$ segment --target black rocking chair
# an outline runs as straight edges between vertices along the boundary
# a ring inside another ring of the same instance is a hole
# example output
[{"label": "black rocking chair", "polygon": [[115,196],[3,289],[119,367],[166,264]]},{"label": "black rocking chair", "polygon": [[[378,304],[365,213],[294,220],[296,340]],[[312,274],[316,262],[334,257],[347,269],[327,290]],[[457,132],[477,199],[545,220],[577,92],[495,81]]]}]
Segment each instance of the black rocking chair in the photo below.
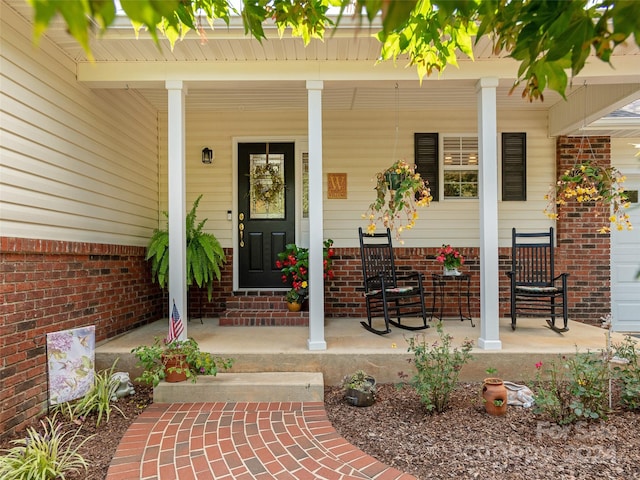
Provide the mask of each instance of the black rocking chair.
[{"label": "black rocking chair", "polygon": [[[410,271],[398,273],[395,268],[391,234],[389,228],[385,233],[369,234],[363,233],[362,228],[359,228],[360,249],[362,264],[368,322],[361,322],[365,329],[379,335],[390,333],[390,324],[402,329],[413,330],[427,329],[427,311],[424,300],[423,276],[420,272]],[[422,318],[422,325],[416,326],[410,326],[401,323],[401,317]],[[383,316],[385,321],[385,330],[375,329],[372,324],[372,318]]]},{"label": "black rocking chair", "polygon": [[[567,278],[569,274],[565,273],[556,276],[554,272],[554,264],[553,227],[548,232],[536,233],[516,233],[515,227],[512,231],[512,260],[511,271],[507,272],[510,279],[511,303],[511,329],[516,330],[516,316],[534,316],[542,314],[551,315],[546,324],[553,330],[559,333],[568,331],[567,284]],[[555,322],[557,316],[562,316],[564,324],[563,328],[556,327]]]}]

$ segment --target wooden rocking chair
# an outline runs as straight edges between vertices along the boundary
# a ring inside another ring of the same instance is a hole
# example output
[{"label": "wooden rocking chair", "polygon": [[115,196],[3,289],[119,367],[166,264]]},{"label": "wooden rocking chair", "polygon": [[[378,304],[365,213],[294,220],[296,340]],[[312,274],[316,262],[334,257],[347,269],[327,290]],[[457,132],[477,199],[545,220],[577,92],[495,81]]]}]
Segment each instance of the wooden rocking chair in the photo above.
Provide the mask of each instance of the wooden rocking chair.
[{"label": "wooden rocking chair", "polygon": [[[413,271],[398,273],[395,268],[391,234],[388,228],[386,233],[368,234],[364,233],[359,227],[360,251],[361,255],[368,322],[360,322],[364,327],[373,333],[380,335],[390,333],[390,324],[402,329],[413,330],[427,329],[427,311],[424,301],[423,274]],[[422,325],[416,326],[410,326],[401,323],[401,317],[422,318]],[[383,315],[385,323],[385,330],[379,330],[373,327],[372,319]]]},{"label": "wooden rocking chair", "polygon": [[[565,273],[556,276],[554,272],[554,264],[553,227],[548,232],[536,233],[518,233],[512,228],[512,260],[511,271],[506,272],[510,279],[511,303],[511,329],[516,330],[516,316],[534,316],[542,314],[551,315],[547,321],[548,327],[559,333],[568,331],[567,284],[567,278],[569,274]],[[563,328],[556,327],[555,322],[557,316],[562,316],[564,324]]]}]

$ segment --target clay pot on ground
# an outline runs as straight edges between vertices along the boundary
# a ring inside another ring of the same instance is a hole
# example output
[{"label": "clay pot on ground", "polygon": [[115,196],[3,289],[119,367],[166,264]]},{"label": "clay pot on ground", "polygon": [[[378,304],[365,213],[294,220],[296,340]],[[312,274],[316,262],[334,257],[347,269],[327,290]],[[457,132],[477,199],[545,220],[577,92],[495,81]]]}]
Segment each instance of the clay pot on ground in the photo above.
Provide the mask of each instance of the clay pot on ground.
[{"label": "clay pot on ground", "polygon": [[501,416],[506,414],[508,402],[507,391],[502,379],[496,378],[486,378],[483,384],[482,393],[485,409],[488,414],[496,416]]}]

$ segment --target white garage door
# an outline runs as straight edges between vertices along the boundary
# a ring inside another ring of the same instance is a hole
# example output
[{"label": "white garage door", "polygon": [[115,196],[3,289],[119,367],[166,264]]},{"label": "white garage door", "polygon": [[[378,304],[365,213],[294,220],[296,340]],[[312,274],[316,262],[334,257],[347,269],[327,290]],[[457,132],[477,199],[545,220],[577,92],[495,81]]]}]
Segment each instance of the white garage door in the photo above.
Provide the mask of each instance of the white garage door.
[{"label": "white garage door", "polygon": [[640,175],[628,175],[624,187],[631,192],[635,192],[635,201],[628,210],[634,229],[630,231],[612,231],[611,238],[611,302],[613,326],[613,330],[628,332],[640,332],[640,280],[637,276],[640,269],[640,205],[637,201],[640,188]]}]

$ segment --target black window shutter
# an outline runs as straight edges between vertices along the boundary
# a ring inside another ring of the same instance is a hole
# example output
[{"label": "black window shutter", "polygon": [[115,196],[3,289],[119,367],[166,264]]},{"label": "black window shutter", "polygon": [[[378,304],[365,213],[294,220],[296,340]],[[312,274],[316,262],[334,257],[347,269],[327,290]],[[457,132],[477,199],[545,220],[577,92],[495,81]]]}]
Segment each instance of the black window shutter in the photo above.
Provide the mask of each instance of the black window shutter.
[{"label": "black window shutter", "polygon": [[502,201],[526,201],[526,133],[510,133],[502,133]]},{"label": "black window shutter", "polygon": [[416,170],[422,177],[428,181],[428,184],[433,201],[438,201],[439,197],[438,172],[439,146],[438,137],[438,133],[415,133],[414,138],[415,160]]}]

